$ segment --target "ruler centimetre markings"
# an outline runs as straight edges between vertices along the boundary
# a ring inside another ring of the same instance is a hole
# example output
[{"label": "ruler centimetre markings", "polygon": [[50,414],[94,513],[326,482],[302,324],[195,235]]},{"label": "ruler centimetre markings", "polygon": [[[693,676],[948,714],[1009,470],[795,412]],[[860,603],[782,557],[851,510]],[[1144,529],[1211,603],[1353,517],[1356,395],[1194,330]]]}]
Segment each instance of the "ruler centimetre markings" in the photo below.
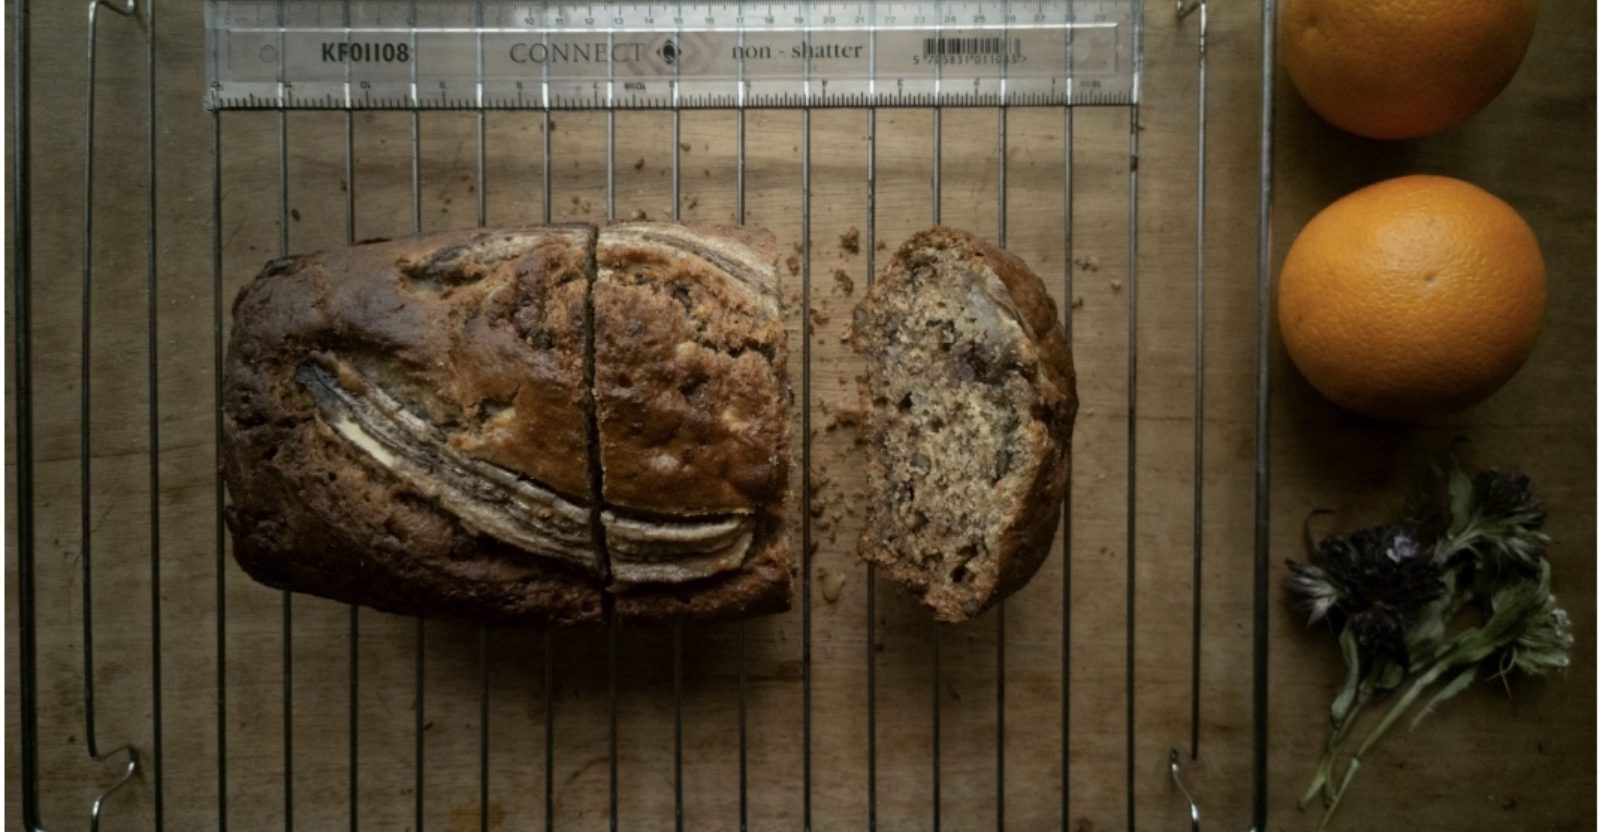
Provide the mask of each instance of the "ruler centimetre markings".
[{"label": "ruler centimetre markings", "polygon": [[207,0],[208,106],[213,109],[609,109],[1128,105],[1138,96],[1132,52],[1134,0],[943,0],[939,2],[794,2],[600,3],[483,1],[480,20],[476,4],[430,0]]}]

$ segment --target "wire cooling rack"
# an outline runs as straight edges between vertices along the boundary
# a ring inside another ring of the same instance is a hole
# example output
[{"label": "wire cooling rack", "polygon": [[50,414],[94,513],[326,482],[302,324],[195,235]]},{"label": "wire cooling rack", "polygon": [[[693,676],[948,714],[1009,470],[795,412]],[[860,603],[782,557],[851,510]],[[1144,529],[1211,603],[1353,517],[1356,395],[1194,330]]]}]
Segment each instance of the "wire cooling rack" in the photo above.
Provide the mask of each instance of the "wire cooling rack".
[{"label": "wire cooling rack", "polygon": [[[71,415],[35,407],[54,377],[35,376],[33,362],[61,363],[46,351],[67,343],[34,330],[31,213],[60,196],[31,190],[30,3],[16,2],[17,603],[23,823],[29,828],[1091,828],[1073,810],[1074,801],[1122,804],[1130,830],[1153,816],[1182,818],[1199,828],[1200,813],[1184,780],[1185,769],[1201,758],[1205,477],[1194,476],[1185,732],[1162,740],[1173,748],[1153,759],[1139,733],[1138,623],[1153,607],[1139,589],[1140,298],[1178,290],[1168,273],[1141,290],[1141,153],[1144,120],[1136,84],[1133,103],[1091,110],[732,111],[714,117],[719,130],[730,127],[711,151],[704,125],[686,131],[686,113],[663,112],[637,141],[635,116],[614,111],[583,118],[538,111],[518,117],[537,154],[521,163],[538,186],[538,218],[568,219],[562,186],[583,178],[572,207],[598,195],[604,207],[594,219],[626,219],[620,182],[655,162],[665,177],[671,219],[689,219],[694,166],[732,166],[731,219],[792,226],[799,233],[791,266],[799,308],[793,332],[797,357],[799,552],[803,554],[796,608],[783,622],[627,632],[506,634],[392,617],[247,586],[229,560],[222,483],[192,447],[164,453],[163,415],[205,408],[213,446],[221,432],[214,401],[172,401],[162,378],[174,373],[161,351],[175,313],[158,302],[172,222],[163,222],[168,189],[209,198],[211,395],[219,395],[228,297],[242,280],[239,265],[290,253],[301,220],[294,165],[313,166],[323,221],[343,221],[325,243],[355,242],[369,231],[358,207],[369,192],[407,196],[386,233],[422,232],[441,218],[424,189],[432,164],[419,111],[386,115],[370,130],[355,112],[323,114],[304,124],[287,112],[210,114],[209,148],[176,144],[161,129],[169,77],[193,69],[193,49],[164,55],[158,46],[155,5],[148,0],[90,3],[81,150],[81,304],[77,345],[77,448],[49,448],[46,467],[76,462],[76,494],[36,491],[36,435],[60,433]],[[817,309],[834,256],[814,223],[820,167],[836,179],[842,119],[855,119],[863,179],[844,189],[862,198],[859,266],[868,284],[881,259],[880,244],[895,245],[884,227],[886,170],[893,169],[898,229],[952,220],[947,196],[958,188],[965,216],[972,200],[987,199],[997,243],[1012,245],[1019,206],[1036,236],[1040,217],[1059,210],[1060,260],[1037,270],[1054,282],[1069,336],[1090,274],[1102,268],[1076,241],[1097,232],[1126,244],[1114,290],[1125,303],[1123,458],[1109,473],[1127,489],[1123,531],[1121,726],[1086,724],[1071,695],[1084,671],[1074,653],[1074,600],[1100,591],[1074,584],[1073,550],[1082,516],[1073,496],[1102,486],[1081,461],[1064,510],[1053,595],[1060,628],[1052,635],[1017,617],[1016,604],[1000,604],[974,653],[971,630],[925,625],[912,633],[910,607],[867,566],[858,618],[835,621],[836,577],[818,571],[818,551],[848,551],[820,520],[828,477],[818,472],[827,433],[824,382],[850,370],[829,364],[837,350]],[[1194,62],[1192,141],[1163,147],[1192,167],[1191,341],[1164,330],[1160,360],[1187,353],[1193,362],[1194,471],[1205,471],[1206,343],[1207,8],[1204,0],[1148,10],[1139,5],[1135,73],[1143,74],[1147,19],[1182,37]],[[1254,445],[1255,573],[1250,822],[1263,829],[1265,820],[1266,243],[1270,194],[1271,26],[1262,27]],[[99,40],[143,38],[143,123],[96,130],[96,94],[109,67],[96,67]],[[108,357],[99,340],[114,325],[143,336],[146,436],[110,463],[97,449],[130,446],[127,384],[106,381]],[[467,141],[470,223],[491,220],[492,116],[479,109],[448,134]],[[1023,183],[1030,202],[1019,205],[1014,171],[1018,131],[1056,130],[1058,181]],[[128,195],[143,193],[143,251],[112,251],[119,269],[107,268],[98,210],[129,205]],[[1019,644],[1055,643],[1057,681],[1043,690],[1007,686]],[[992,697],[985,741],[953,734],[951,708],[969,716],[974,705],[952,693],[952,678],[978,676]],[[210,570],[209,608],[164,606],[174,571]],[[1096,793],[1084,798],[1075,749],[1090,736],[1094,754],[1120,757],[1122,777],[1093,783]],[[54,569],[40,582],[40,525],[74,538],[75,570]],[[1021,700],[1030,718],[1053,708],[1058,760],[1016,756],[1040,728],[1014,715]],[[107,148],[144,155],[145,182],[97,182]],[[864,675],[863,698],[817,702],[814,680],[824,667],[833,675]],[[169,479],[209,483],[208,511],[179,511],[162,500]],[[574,172],[554,149],[561,131],[589,130],[573,151],[594,164]],[[641,677],[671,693],[643,710],[622,704]],[[508,666],[536,691],[531,702],[512,705],[500,694]],[[840,759],[817,751],[818,736],[844,733],[860,748]],[[143,319],[93,303],[112,297],[136,297],[144,273]],[[58,742],[58,725],[80,724],[83,748],[102,768],[73,763],[77,735]],[[773,137],[792,140],[797,170],[775,170]],[[442,751],[435,718],[460,717],[465,727]],[[774,714],[755,688],[782,687],[778,697],[799,713]],[[69,659],[61,614],[75,615],[79,653]],[[886,678],[885,640],[912,645]],[[914,189],[900,175],[924,163],[928,178]],[[181,184],[157,172],[185,155]],[[1143,785],[1157,771],[1172,787],[1154,795]],[[110,541],[100,530],[113,510],[123,519]],[[234,237],[254,234],[267,245],[242,251]],[[299,697],[309,662],[317,697]],[[215,663],[214,676],[187,666],[199,657]],[[922,163],[907,161],[905,149],[927,145]],[[202,553],[171,538],[211,540]],[[799,719],[773,740],[770,722]],[[841,777],[865,784],[841,797]],[[974,777],[974,748],[990,772]],[[370,707],[373,694],[407,701]],[[182,709],[168,705],[180,676]],[[711,761],[699,746],[730,750]],[[1263,0],[1262,20],[1272,20],[1273,0]],[[910,217],[906,206],[922,204],[926,216]],[[759,119],[761,147],[749,142]]]}]

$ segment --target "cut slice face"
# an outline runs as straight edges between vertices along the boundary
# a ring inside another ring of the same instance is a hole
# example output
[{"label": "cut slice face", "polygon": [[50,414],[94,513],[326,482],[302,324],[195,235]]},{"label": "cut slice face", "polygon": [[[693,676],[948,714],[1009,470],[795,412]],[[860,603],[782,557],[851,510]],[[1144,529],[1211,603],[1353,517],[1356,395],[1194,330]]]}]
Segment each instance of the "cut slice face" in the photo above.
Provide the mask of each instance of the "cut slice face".
[{"label": "cut slice face", "polygon": [[1052,305],[1038,281],[1019,260],[964,233],[935,228],[910,240],[855,312],[853,343],[868,365],[863,386],[868,438],[868,514],[860,545],[863,557],[918,593],[940,621],[964,621],[1022,585],[1048,552],[1066,476],[1066,451],[1074,407],[1070,363]]}]

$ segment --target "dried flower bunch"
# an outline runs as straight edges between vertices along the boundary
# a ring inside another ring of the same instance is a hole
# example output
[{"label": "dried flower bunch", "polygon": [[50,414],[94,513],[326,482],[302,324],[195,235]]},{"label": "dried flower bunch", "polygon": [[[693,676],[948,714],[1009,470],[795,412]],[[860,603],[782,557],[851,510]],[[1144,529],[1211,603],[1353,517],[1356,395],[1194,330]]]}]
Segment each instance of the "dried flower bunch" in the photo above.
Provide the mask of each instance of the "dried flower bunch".
[{"label": "dried flower bunch", "polygon": [[[1327,827],[1369,750],[1408,712],[1411,727],[1484,674],[1507,683],[1515,672],[1536,675],[1567,666],[1573,639],[1567,615],[1550,592],[1550,565],[1544,556],[1550,538],[1541,531],[1546,516],[1526,477],[1490,469],[1470,477],[1453,460],[1442,487],[1410,509],[1400,522],[1309,542],[1309,563],[1290,562],[1285,585],[1293,603],[1314,623],[1327,622],[1337,636],[1347,671],[1344,685],[1333,701],[1325,754],[1300,804],[1303,809],[1319,797],[1325,807],[1319,830]],[[1352,752],[1345,748],[1362,708],[1394,691],[1402,692]]]}]

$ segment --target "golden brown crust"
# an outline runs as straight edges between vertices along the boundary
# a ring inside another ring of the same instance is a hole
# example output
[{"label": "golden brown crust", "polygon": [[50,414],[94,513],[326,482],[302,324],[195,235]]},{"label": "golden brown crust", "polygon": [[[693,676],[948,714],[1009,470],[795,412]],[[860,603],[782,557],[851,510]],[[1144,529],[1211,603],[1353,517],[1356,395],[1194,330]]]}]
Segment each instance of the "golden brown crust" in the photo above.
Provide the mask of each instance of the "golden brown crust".
[{"label": "golden brown crust", "polygon": [[558,416],[563,402],[581,409],[584,273],[590,230],[580,227],[438,234],[275,261],[238,296],[224,379],[223,470],[233,499],[228,516],[240,565],[262,582],[398,612],[502,622],[565,623],[599,619],[601,600],[583,571],[474,533],[408,482],[336,434],[295,372],[307,361],[340,366],[340,382],[356,392],[372,383],[436,423],[454,425],[448,441],[462,453],[504,466],[581,502],[590,502],[582,425]]},{"label": "golden brown crust", "polygon": [[658,513],[696,515],[751,511],[780,502],[787,483],[787,430],[786,342],[774,277],[775,252],[770,234],[719,227],[688,227],[657,223],[626,223],[603,229],[598,240],[594,291],[596,402],[607,505]]},{"label": "golden brown crust", "polygon": [[[781,519],[787,509],[789,407],[786,340],[775,273],[776,247],[770,234],[760,229],[627,222],[602,229],[597,242],[594,296],[596,417],[607,509],[657,517],[666,529],[675,518],[734,517],[754,530],[743,566],[737,571],[679,585],[636,585],[616,594],[616,614],[623,619],[650,620],[758,615],[788,608],[793,569]],[[612,564],[621,572],[614,536]]]},{"label": "golden brown crust", "polygon": [[[607,568],[593,530],[584,520],[598,504],[588,444],[588,303],[597,235],[593,227],[577,225],[445,233],[369,244],[273,262],[237,297],[224,381],[223,471],[233,500],[227,515],[240,565],[263,583],[402,613],[500,623],[564,624],[601,620]],[[642,420],[644,429],[601,432],[619,469],[669,453],[695,462],[647,480],[666,500],[615,478],[618,510],[638,509],[634,524],[660,521],[675,546],[682,546],[682,526],[732,511],[760,533],[744,539],[753,553],[735,570],[678,584],[642,584],[616,596],[619,617],[641,621],[755,615],[787,608],[791,576],[781,517],[786,508],[788,393],[776,297],[747,279],[771,274],[771,236],[756,230],[645,225],[617,230],[621,263],[642,250],[664,263],[687,263],[669,282],[700,299],[697,317],[594,315],[598,332],[615,334],[602,362],[655,362],[648,348],[664,328],[680,344],[689,326],[707,349],[658,375],[662,391],[703,375],[704,403],[695,415],[669,406],[612,407],[624,398],[599,392],[600,413]],[[531,495],[556,502],[541,527],[580,535],[575,547],[524,533],[529,524],[498,522],[495,505]],[[741,343],[739,356],[717,351]]]}]

